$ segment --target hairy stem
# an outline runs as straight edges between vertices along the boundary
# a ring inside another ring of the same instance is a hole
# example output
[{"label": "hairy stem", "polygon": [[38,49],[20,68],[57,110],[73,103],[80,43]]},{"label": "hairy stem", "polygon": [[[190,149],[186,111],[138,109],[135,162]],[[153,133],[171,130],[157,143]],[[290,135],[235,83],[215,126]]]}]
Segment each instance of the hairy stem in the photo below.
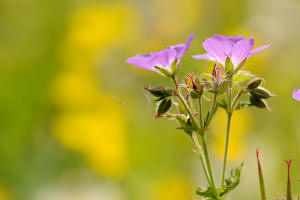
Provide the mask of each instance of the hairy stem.
[{"label": "hairy stem", "polygon": [[211,121],[214,110],[215,110],[217,97],[217,93],[215,93],[213,99],[213,101],[209,115],[208,120],[204,127],[205,130],[209,125],[210,121]]},{"label": "hairy stem", "polygon": [[227,121],[226,136],[225,143],[224,158],[223,163],[222,180],[222,186],[224,185],[225,175],[227,162],[228,150],[229,143],[230,129],[232,114],[230,113],[228,113],[227,117]]},{"label": "hairy stem", "polygon": [[194,131],[191,135],[192,140],[196,149],[196,153],[199,155],[201,162],[203,170],[204,170],[205,176],[209,184],[210,184],[210,181],[206,166],[204,162],[202,151],[202,149],[199,143],[197,136],[195,132]]},{"label": "hairy stem", "polygon": [[202,105],[202,100],[200,97],[198,102],[199,108],[199,121],[201,129],[203,129],[203,120],[202,117],[203,119]]},{"label": "hairy stem", "polygon": [[183,105],[188,114],[190,118],[192,123],[201,134],[201,130],[198,124],[197,123],[195,118],[193,114],[187,104],[184,99],[181,95],[182,94],[177,93],[177,96]]},{"label": "hairy stem", "polygon": [[214,180],[212,171],[210,162],[208,152],[206,143],[205,138],[203,134],[200,134],[202,142],[203,150],[204,150],[204,154],[207,166],[208,172],[210,177],[211,183],[210,185],[215,192],[217,191],[216,188]]},{"label": "hairy stem", "polygon": [[225,140],[224,155],[223,163],[222,174],[222,179],[221,183],[222,187],[224,185],[226,169],[227,164],[228,150],[229,142],[230,130],[232,114],[232,107],[231,103],[232,93],[232,87],[231,89],[232,84],[230,83],[227,93],[227,106],[228,104],[227,111],[227,119],[226,136]]}]

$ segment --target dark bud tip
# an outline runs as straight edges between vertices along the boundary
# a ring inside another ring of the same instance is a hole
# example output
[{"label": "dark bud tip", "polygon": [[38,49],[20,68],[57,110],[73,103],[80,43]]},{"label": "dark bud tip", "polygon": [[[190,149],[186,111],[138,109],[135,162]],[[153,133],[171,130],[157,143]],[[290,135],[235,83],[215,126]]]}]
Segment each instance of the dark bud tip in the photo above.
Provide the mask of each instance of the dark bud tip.
[{"label": "dark bud tip", "polygon": [[260,86],[263,81],[263,79],[261,78],[254,78],[250,81],[249,82],[246,87],[246,89],[250,90],[250,91],[255,89]]}]

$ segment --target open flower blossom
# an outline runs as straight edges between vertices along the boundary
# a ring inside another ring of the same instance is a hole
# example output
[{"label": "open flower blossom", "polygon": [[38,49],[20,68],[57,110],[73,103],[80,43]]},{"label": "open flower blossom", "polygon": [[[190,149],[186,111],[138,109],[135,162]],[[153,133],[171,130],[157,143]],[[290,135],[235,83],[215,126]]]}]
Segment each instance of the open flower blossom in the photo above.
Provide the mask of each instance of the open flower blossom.
[{"label": "open flower blossom", "polygon": [[155,52],[144,55],[138,54],[134,57],[128,58],[126,62],[135,66],[143,68],[149,70],[159,72],[158,68],[162,68],[162,70],[166,70],[172,74],[172,65],[176,63],[176,69],[178,69],[181,60],[185,53],[188,49],[190,46],[191,41],[193,40],[194,36],[192,33],[185,44],[184,43],[173,46],[171,46],[158,52]]},{"label": "open flower blossom", "polygon": [[296,90],[294,90],[293,93],[293,98],[298,101],[300,101],[300,89]]},{"label": "open flower blossom", "polygon": [[207,52],[206,54],[198,55],[193,56],[193,58],[198,59],[202,59],[217,62],[225,66],[225,61],[228,56],[236,69],[240,63],[246,59],[259,52],[269,47],[269,45],[262,46],[252,50],[254,43],[254,38],[247,39],[242,36],[230,37],[232,36],[224,36],[216,34],[212,37],[208,38],[204,41],[203,46]]}]

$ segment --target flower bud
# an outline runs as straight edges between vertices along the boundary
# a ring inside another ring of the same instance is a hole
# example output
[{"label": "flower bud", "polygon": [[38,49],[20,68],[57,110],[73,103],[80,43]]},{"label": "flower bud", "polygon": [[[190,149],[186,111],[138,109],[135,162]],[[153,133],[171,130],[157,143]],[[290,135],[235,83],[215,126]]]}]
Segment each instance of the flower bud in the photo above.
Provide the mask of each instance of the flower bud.
[{"label": "flower bud", "polygon": [[201,97],[203,93],[204,87],[203,85],[197,76],[194,77],[193,74],[190,73],[188,78],[187,76],[185,79],[185,82],[187,86],[188,87],[192,98],[195,99],[201,98]]},{"label": "flower bud", "polygon": [[270,110],[267,103],[262,99],[252,96],[250,98],[251,105],[255,106],[259,108],[265,108],[269,110]]},{"label": "flower bud", "polygon": [[157,108],[157,115],[159,116],[167,112],[170,108],[172,104],[172,102],[171,98],[167,98],[163,100],[159,103],[159,104]]},{"label": "flower bud", "polygon": [[253,90],[252,89],[251,93],[254,97],[262,99],[267,99],[273,96],[269,91],[264,88],[257,88]]},{"label": "flower bud", "polygon": [[145,91],[146,90],[154,96],[156,97],[163,98],[169,97],[175,95],[175,91],[171,88],[164,86],[157,86],[153,87],[145,87]]},{"label": "flower bud", "polygon": [[260,86],[263,80],[262,78],[254,78],[250,81],[249,82],[246,87],[246,89],[251,90],[255,89],[259,86]]}]

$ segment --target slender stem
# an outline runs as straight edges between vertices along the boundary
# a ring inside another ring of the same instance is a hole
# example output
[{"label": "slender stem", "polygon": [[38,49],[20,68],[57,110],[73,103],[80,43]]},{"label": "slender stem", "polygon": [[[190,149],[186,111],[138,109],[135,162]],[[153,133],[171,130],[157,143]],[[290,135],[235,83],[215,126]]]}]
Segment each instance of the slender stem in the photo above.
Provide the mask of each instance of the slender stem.
[{"label": "slender stem", "polygon": [[204,150],[204,154],[208,170],[209,176],[210,176],[211,184],[210,184],[214,191],[216,191],[216,188],[214,180],[212,171],[210,162],[208,152],[206,143],[205,139],[204,134],[200,134],[202,142],[203,150]]},{"label": "slender stem", "polygon": [[202,151],[202,149],[199,143],[197,136],[195,132],[194,131],[191,135],[192,140],[196,149],[196,153],[199,155],[201,162],[203,170],[204,170],[205,176],[209,184],[210,184],[210,181],[206,166],[204,162]]},{"label": "slender stem", "polygon": [[235,105],[243,93],[245,91],[241,90],[235,97],[232,102],[231,108],[232,108],[233,111]]},{"label": "slender stem", "polygon": [[189,116],[191,120],[192,124],[194,124],[194,126],[195,126],[197,130],[201,132],[201,130],[195,119],[195,118],[187,104],[184,99],[181,95],[182,94],[178,94],[177,92],[177,95],[179,99],[183,105]]},{"label": "slender stem", "polygon": [[215,110],[217,97],[217,93],[215,93],[213,99],[213,101],[209,115],[208,121],[207,122],[204,127],[205,130],[209,125],[210,121],[211,121],[212,117],[213,114],[212,114],[214,111]]},{"label": "slender stem", "polygon": [[202,117],[203,119],[202,105],[202,100],[200,97],[198,102],[199,108],[199,120],[201,129],[203,129],[203,120]]},{"label": "slender stem", "polygon": [[229,143],[230,129],[232,114],[232,107],[231,103],[232,93],[232,87],[231,89],[232,84],[230,83],[227,93],[227,102],[228,106],[227,111],[227,119],[226,136],[225,140],[224,155],[223,164],[222,175],[222,179],[221,183],[222,187],[224,185],[225,177],[226,168],[227,164],[228,150]]},{"label": "slender stem", "polygon": [[227,163],[228,149],[229,143],[230,129],[232,114],[230,113],[228,113],[227,120],[226,137],[225,141],[224,158],[223,164],[222,179],[222,186],[224,185],[225,175],[226,167]]},{"label": "slender stem", "polygon": [[174,83],[176,88],[176,92],[179,93],[179,87],[175,77],[173,76],[172,75],[172,79]]}]

